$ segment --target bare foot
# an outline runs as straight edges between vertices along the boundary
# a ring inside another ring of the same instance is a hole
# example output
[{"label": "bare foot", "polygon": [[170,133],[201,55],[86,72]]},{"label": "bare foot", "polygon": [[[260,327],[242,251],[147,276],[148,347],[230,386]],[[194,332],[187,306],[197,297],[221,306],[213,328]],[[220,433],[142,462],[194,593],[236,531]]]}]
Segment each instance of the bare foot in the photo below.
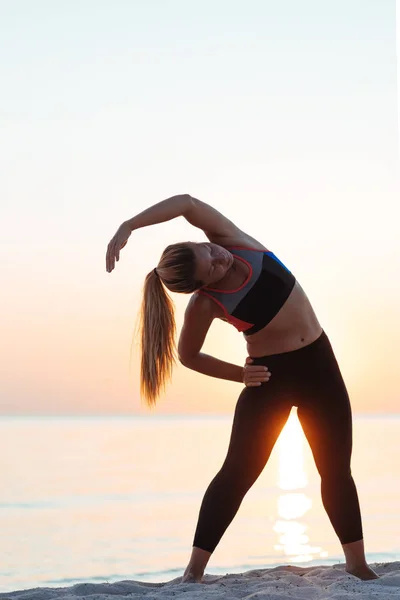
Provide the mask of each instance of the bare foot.
[{"label": "bare foot", "polygon": [[352,575],[361,579],[362,580],[370,580],[379,578],[379,575],[376,573],[366,564],[358,567],[350,568],[345,568],[346,572]]},{"label": "bare foot", "polygon": [[196,575],[190,571],[186,572],[188,573],[185,572],[182,579],[181,583],[202,583],[202,576],[200,575]]}]

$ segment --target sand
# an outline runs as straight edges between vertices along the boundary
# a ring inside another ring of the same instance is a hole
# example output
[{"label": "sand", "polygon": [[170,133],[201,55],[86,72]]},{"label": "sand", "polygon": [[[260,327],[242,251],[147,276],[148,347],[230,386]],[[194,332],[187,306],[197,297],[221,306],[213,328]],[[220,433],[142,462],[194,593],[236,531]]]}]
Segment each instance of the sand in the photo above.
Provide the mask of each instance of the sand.
[{"label": "sand", "polygon": [[112,600],[125,599],[138,600],[195,599],[200,598],[218,600],[242,599],[247,600],[282,600],[286,599],[307,600],[323,600],[327,599],[344,600],[353,598],[358,600],[387,599],[400,600],[400,561],[385,563],[370,563],[371,568],[381,577],[375,580],[363,581],[345,572],[344,565],[302,567],[286,565],[273,568],[255,569],[241,573],[231,573],[224,575],[204,575],[203,583],[181,583],[182,576],[169,581],[160,583],[150,583],[128,580],[112,583],[82,583],[67,587],[49,588],[43,587],[26,590],[0,593],[0,600],[13,599],[36,600],[65,599],[72,600],[89,597],[93,600]]}]

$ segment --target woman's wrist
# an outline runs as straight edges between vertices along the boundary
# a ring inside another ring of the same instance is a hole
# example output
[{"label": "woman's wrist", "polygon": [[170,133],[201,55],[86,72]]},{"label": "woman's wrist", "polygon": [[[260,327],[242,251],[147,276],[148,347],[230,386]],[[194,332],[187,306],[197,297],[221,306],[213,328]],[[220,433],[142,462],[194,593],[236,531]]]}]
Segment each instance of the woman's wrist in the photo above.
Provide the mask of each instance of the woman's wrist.
[{"label": "woman's wrist", "polygon": [[146,209],[125,222],[132,231],[140,228],[168,221],[172,219],[183,215],[186,211],[192,202],[191,196],[188,194],[183,194],[170,197]]}]

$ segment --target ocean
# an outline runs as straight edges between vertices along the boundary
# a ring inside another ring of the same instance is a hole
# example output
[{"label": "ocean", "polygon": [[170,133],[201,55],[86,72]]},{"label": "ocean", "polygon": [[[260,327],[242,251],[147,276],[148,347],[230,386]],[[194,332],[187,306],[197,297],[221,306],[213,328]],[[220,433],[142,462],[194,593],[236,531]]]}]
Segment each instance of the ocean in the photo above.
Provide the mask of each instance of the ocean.
[{"label": "ocean", "polygon": [[[233,416],[161,416],[149,414],[145,416],[53,417],[0,417],[1,452],[0,457],[1,488],[0,509],[0,592],[42,587],[62,587],[81,582],[114,582],[124,580],[155,582],[167,581],[182,575],[189,558],[200,504],[206,488],[221,466],[226,454]],[[320,494],[320,478],[294,409],[261,476],[246,495],[238,512],[211,558],[205,573],[224,574],[288,564],[306,566],[344,562],[342,549],[322,505]],[[352,471],[361,504],[366,554],[369,562],[386,562],[400,560],[400,415],[360,415],[354,414]]]}]

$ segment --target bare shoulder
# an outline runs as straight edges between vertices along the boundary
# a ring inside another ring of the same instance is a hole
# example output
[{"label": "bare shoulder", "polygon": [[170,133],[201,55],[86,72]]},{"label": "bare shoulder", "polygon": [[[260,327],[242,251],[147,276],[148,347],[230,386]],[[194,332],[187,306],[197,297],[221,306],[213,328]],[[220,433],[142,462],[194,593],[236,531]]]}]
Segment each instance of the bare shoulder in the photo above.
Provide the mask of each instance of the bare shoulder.
[{"label": "bare shoulder", "polygon": [[185,311],[185,320],[190,319],[202,319],[206,321],[210,320],[211,321],[219,315],[218,307],[212,298],[199,290],[198,290],[192,294]]},{"label": "bare shoulder", "polygon": [[188,195],[190,200],[185,211],[184,216],[189,223],[203,230],[208,239],[213,243],[223,246],[242,246],[264,251],[269,251],[266,247],[254,238],[240,229],[234,222],[210,205],[198,199]]},{"label": "bare shoulder", "polygon": [[239,229],[238,228],[234,235],[226,236],[220,236],[213,234],[209,234],[205,231],[206,235],[211,242],[219,245],[224,247],[235,246],[240,246],[245,248],[249,248],[262,251],[269,251],[269,249],[254,238],[248,234]]}]

